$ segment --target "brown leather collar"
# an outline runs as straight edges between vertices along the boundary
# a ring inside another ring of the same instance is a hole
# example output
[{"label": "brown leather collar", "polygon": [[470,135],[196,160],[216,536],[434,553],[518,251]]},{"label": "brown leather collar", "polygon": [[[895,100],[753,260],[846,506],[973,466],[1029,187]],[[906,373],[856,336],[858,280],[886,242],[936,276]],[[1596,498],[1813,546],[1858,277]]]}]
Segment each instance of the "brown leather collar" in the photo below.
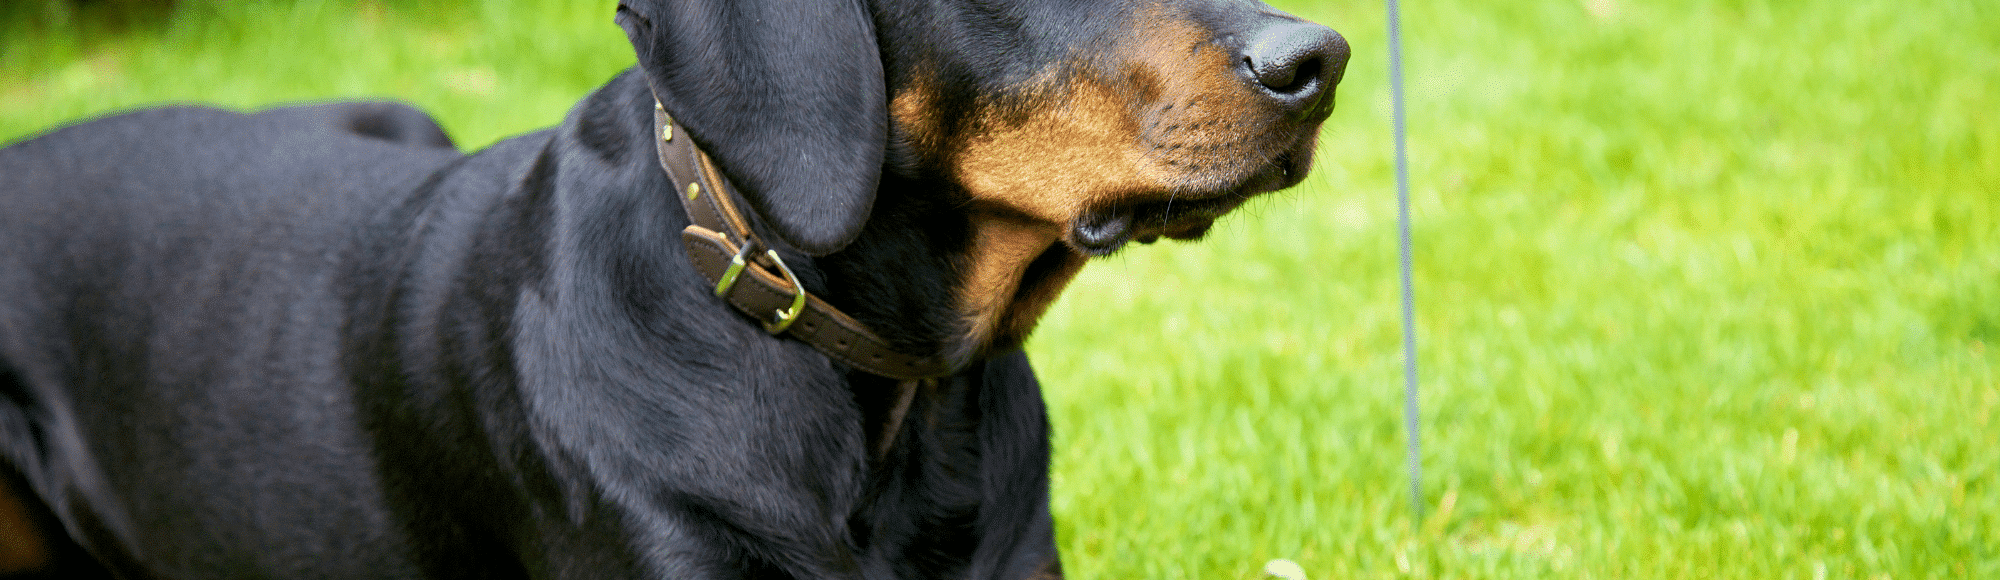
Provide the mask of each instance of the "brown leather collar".
[{"label": "brown leather collar", "polygon": [[806,292],[776,252],[753,232],[735,204],[737,193],[708,156],[687,137],[676,138],[673,120],[656,99],[655,114],[658,157],[691,221],[681,235],[691,262],[715,287],[715,294],[764,326],[772,335],[787,333],[835,359],[864,372],[905,381],[941,377],[952,371],[939,356],[918,357],[896,351],[886,340],[816,296]]}]

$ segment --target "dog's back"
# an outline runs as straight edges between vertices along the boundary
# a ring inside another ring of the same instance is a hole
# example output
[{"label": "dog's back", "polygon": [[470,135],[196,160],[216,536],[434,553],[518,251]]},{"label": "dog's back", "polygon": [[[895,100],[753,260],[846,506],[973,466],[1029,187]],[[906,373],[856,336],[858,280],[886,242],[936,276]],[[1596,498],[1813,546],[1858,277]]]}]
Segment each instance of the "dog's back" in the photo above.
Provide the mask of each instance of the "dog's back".
[{"label": "dog's back", "polygon": [[[364,248],[355,242],[440,168],[461,156],[425,116],[399,104],[361,103],[279,109],[251,115],[191,107],[148,110],[75,125],[0,150],[0,346],[0,463],[11,464],[82,542],[200,556],[181,565],[193,570],[231,562],[310,575],[341,575],[328,567],[380,565],[399,543],[379,506],[369,478],[331,475],[373,470],[339,360],[342,312],[357,270],[341,266]],[[205,530],[291,530],[262,538],[223,538]],[[327,529],[380,530],[378,538],[331,537]],[[354,577],[407,572],[353,569]]]}]

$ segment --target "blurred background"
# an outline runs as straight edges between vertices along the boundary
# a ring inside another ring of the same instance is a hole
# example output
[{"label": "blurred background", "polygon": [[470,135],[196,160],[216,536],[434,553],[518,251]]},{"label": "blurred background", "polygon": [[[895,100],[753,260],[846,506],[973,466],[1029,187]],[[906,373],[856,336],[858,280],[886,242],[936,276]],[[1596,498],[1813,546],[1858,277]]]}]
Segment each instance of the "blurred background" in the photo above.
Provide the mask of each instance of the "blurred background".
[{"label": "blurred background", "polygon": [[[1267,559],[1294,559],[1312,578],[2000,578],[2000,175],[2000,3],[1980,1],[1581,0],[1405,2],[1423,419],[1426,517],[1413,520],[1404,481],[1395,223],[1383,6],[1379,2],[1293,0],[1277,6],[1342,31],[1355,51],[1312,176],[1302,187],[1252,203],[1200,243],[1134,247],[1087,268],[1030,341],[1058,426],[1054,502],[1071,577],[1256,578]],[[393,0],[10,0],[0,4],[0,142],[12,142],[59,124],[136,106],[194,100],[247,110],[296,101],[362,97],[403,99],[433,113],[466,149],[556,123],[574,101],[634,61],[611,17],[614,2]]]}]

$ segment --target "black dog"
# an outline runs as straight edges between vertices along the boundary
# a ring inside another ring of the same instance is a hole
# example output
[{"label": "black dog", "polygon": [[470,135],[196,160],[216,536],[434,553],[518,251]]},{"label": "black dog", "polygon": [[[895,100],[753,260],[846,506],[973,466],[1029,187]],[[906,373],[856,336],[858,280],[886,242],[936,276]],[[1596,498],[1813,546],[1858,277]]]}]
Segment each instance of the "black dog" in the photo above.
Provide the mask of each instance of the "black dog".
[{"label": "black dog", "polygon": [[1047,492],[1048,429],[1038,383],[1018,345],[1086,258],[1161,237],[1191,239],[1249,197],[1299,182],[1349,53],[1338,34],[1246,0],[626,0],[616,12],[640,63],[581,101],[561,125],[462,156],[424,114],[393,104],[333,104],[241,114],[201,108],[157,108],[75,125],[0,150],[0,464],[16,495],[0,501],[42,524],[43,537],[0,537],[58,573],[130,578],[1059,578]]}]

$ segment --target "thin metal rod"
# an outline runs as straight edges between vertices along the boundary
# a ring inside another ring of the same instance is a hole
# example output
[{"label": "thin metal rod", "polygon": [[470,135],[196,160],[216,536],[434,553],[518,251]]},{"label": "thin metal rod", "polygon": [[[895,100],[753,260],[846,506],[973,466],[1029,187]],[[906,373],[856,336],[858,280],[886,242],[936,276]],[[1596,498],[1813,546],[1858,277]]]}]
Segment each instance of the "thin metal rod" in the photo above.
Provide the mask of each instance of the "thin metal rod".
[{"label": "thin metal rod", "polygon": [[1407,136],[1399,0],[1386,0],[1389,38],[1389,50],[1398,212],[1401,293],[1402,304],[1405,395],[1406,450],[1412,511],[1419,521],[1423,518],[1424,506],[1421,481],[1419,402],[1413,272],[1411,210],[1406,142]]}]

